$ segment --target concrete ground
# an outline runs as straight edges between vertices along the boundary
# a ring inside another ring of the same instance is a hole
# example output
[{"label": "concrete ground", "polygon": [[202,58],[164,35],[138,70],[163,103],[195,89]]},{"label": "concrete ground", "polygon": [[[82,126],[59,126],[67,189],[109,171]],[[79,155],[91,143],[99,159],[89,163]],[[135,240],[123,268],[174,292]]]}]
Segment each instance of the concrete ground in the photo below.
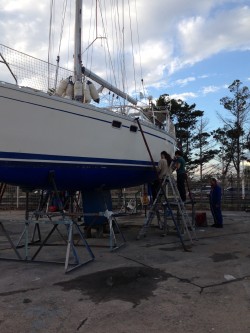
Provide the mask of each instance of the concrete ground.
[{"label": "concrete ground", "polygon": [[[110,251],[110,238],[105,233],[102,238],[91,238],[87,240],[95,256],[93,261],[65,275],[63,264],[1,260],[0,289],[0,333],[47,333],[114,332],[118,333],[157,332],[182,333],[191,332],[250,333],[250,212],[223,212],[224,228],[201,227],[196,230],[197,238],[192,244],[185,234],[187,252],[183,247],[178,236],[174,230],[164,237],[155,222],[147,231],[147,235],[138,240],[136,238],[144,220],[144,216],[132,215],[128,217],[121,217],[117,220],[126,239],[125,245],[115,251]],[[62,234],[56,231],[36,259],[43,261],[64,261],[66,254],[66,243],[62,243]],[[20,235],[25,225],[18,220],[24,216],[24,212],[0,212],[0,220],[14,242],[20,241]],[[9,259],[17,257],[0,227],[0,257]],[[81,260],[88,260],[89,254],[86,248],[78,246]],[[30,257],[35,252],[36,245],[29,245],[28,249]],[[25,248],[21,247],[17,250],[23,258]],[[212,224],[211,214],[207,212],[208,225]],[[122,243],[120,235],[116,234],[118,244]],[[50,226],[45,226],[45,231],[41,229],[42,237]]]}]

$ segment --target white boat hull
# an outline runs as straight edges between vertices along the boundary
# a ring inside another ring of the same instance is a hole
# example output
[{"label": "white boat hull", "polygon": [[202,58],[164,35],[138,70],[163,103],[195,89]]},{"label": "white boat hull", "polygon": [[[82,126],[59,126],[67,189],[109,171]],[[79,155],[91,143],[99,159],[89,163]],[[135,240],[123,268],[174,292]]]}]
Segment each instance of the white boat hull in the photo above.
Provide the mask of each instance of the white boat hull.
[{"label": "white boat hull", "polygon": [[[31,89],[5,83],[0,83],[0,182],[35,188],[50,188],[49,175],[50,170],[55,172],[55,179],[58,189],[76,190],[88,188],[98,188],[102,187],[109,189],[133,186],[149,182],[155,178],[155,173],[144,141],[139,129],[135,133],[129,129],[131,125],[138,126],[135,120],[127,116],[123,116],[107,110],[97,108],[88,104],[84,104],[39,92]],[[155,162],[160,158],[160,152],[164,150],[173,155],[175,148],[175,138],[164,131],[141,122],[145,137]],[[114,120],[122,123],[120,129],[112,126]]]}]

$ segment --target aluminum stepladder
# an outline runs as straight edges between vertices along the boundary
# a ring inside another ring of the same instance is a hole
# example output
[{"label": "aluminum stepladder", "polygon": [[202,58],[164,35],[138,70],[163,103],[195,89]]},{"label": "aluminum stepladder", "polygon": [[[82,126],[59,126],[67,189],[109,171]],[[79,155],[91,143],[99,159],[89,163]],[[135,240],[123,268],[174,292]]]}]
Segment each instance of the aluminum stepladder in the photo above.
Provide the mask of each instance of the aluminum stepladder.
[{"label": "aluminum stepladder", "polygon": [[[187,249],[185,245],[182,234],[186,231],[188,236],[191,243],[193,242],[189,229],[192,225],[186,222],[190,221],[187,213],[184,206],[184,210],[182,205],[181,200],[176,196],[174,203],[180,213],[181,219],[181,226],[174,215],[172,207],[173,203],[169,201],[166,195],[164,187],[168,184],[170,184],[171,188],[175,188],[174,179],[171,178],[172,176],[167,175],[164,179],[158,191],[155,199],[149,211],[144,223],[137,236],[137,240],[146,235],[147,231],[155,217],[163,216],[162,227],[163,233],[162,235],[164,236],[168,227],[167,222],[167,218],[171,217],[175,227],[177,234],[179,237],[183,247],[186,252]],[[164,212],[160,215],[160,209]]]},{"label": "aluminum stepladder", "polygon": [[[147,229],[150,227],[151,223],[155,217],[157,217],[159,225],[160,229],[161,229],[165,232],[167,226],[166,221],[166,217],[169,215],[170,211],[170,205],[168,205],[168,200],[165,200],[164,192],[168,181],[167,177],[165,177],[162,182],[159,186],[155,197],[152,205],[146,216],[146,219],[142,227],[137,236],[137,239],[139,239],[143,236],[146,236]],[[163,223],[158,220],[161,220],[162,215],[163,217]],[[160,211],[161,209],[163,212],[162,214]]]},{"label": "aluminum stepladder", "polygon": [[156,197],[150,210],[143,226],[139,232],[136,239],[140,239],[141,235],[145,236],[146,235],[146,231],[156,214],[158,210],[159,200],[161,200],[163,195],[164,199],[164,221],[166,217],[166,215],[170,215],[173,221],[178,235],[184,250],[188,251],[187,247],[186,247],[182,236],[177,222],[175,218],[165,191],[163,185],[163,184],[166,185],[166,181],[168,180],[168,174],[163,181],[163,183],[159,178],[159,176],[151,153],[148,145],[143,131],[140,123],[139,118],[134,118],[137,122],[142,135],[143,139],[151,160],[152,164],[152,166],[156,174],[160,184]]},{"label": "aluminum stepladder", "polygon": [[[186,232],[192,244],[194,239],[192,238],[197,239],[195,228],[192,223],[186,210],[185,203],[181,200],[179,192],[177,186],[176,182],[172,173],[170,172],[168,176],[168,180],[171,188],[174,199],[174,200],[173,204],[177,206],[177,212],[180,217],[181,223],[181,228],[183,232]],[[172,164],[169,169],[172,170]],[[192,231],[192,236],[190,232],[190,231]],[[171,202],[170,205],[171,207]]]}]

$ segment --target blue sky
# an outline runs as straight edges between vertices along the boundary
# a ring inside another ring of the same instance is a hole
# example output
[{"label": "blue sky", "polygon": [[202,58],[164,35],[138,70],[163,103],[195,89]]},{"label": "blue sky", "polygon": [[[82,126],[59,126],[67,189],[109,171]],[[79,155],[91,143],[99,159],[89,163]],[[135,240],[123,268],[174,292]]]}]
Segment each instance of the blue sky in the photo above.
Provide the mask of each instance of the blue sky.
[{"label": "blue sky", "polygon": [[[131,5],[131,16],[137,20],[139,29],[140,53],[135,50],[135,65],[141,64],[142,68],[138,72],[142,72],[146,96],[152,95],[155,100],[162,94],[167,93],[173,98],[180,98],[190,104],[195,103],[197,109],[205,111],[205,118],[209,119],[208,129],[213,129],[222,125],[216,114],[217,111],[223,115],[227,114],[219,102],[220,98],[231,94],[227,88],[235,79],[241,80],[243,84],[250,87],[250,0],[154,0],[132,0]],[[37,1],[34,7],[34,0],[0,0],[0,43],[44,60],[48,59],[48,33],[50,0]],[[98,75],[104,74],[105,65],[99,57],[94,68]],[[86,0],[84,8],[84,19],[88,19],[91,13],[90,8],[91,0]],[[69,53],[67,43],[61,45],[61,59]],[[61,16],[63,0],[55,1],[59,6],[57,14]],[[133,79],[133,71],[126,68],[128,82]],[[97,53],[100,57],[104,42],[100,41],[97,47]],[[51,59],[56,59],[58,47],[55,43]],[[55,38],[60,34],[60,21],[54,23],[57,27]],[[125,38],[125,48],[131,48],[131,41]],[[102,0],[100,4],[109,6],[110,0]],[[132,85],[128,84],[128,88],[133,93]],[[141,89],[137,83],[137,94]],[[135,17],[135,8],[137,8],[137,16]],[[121,0],[116,3],[122,4]]]},{"label": "blue sky", "polygon": [[[180,98],[184,100],[189,104],[195,103],[198,110],[203,110],[205,117],[209,119],[209,128],[217,128],[219,121],[216,114],[218,112],[223,116],[229,115],[220,103],[220,98],[227,96],[232,96],[229,91],[228,86],[236,79],[241,80],[242,84],[248,86],[250,89],[250,51],[232,51],[230,52],[222,52],[202,61],[197,63],[191,67],[185,68],[172,74],[166,85],[166,92],[174,97]],[[157,90],[155,92],[157,95]]]}]

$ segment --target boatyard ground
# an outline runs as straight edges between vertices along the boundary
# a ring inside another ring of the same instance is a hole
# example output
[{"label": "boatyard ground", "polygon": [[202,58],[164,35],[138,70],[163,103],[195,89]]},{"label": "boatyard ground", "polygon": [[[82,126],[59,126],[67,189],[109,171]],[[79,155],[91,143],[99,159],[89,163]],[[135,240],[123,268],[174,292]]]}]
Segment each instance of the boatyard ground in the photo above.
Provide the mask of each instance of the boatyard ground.
[{"label": "boatyard ground", "polygon": [[[179,333],[190,332],[250,333],[250,212],[240,211],[223,211],[224,229],[218,229],[210,227],[212,223],[211,213],[206,211],[208,226],[196,228],[197,240],[185,241],[188,251],[184,250],[174,229],[165,238],[155,223],[147,231],[146,237],[136,240],[137,235],[145,219],[144,214],[119,217],[117,220],[126,239],[126,244],[115,251],[110,251],[110,240],[108,234],[87,239],[95,257],[93,261],[67,274],[64,273],[64,265],[45,262],[32,262],[1,260],[0,291],[0,332],[5,333],[40,333],[114,332],[118,333],[159,332]],[[24,211],[1,211],[0,216],[4,227],[13,241],[17,241],[23,229]],[[59,246],[57,242],[62,236],[57,232],[38,256],[39,260],[47,261],[56,258],[64,262],[66,246]],[[1,229],[0,238],[0,256],[8,259],[17,257],[5,235]],[[29,251],[33,251],[33,247],[29,246]],[[19,248],[20,254],[25,249]],[[87,254],[86,248],[82,255]]]}]

